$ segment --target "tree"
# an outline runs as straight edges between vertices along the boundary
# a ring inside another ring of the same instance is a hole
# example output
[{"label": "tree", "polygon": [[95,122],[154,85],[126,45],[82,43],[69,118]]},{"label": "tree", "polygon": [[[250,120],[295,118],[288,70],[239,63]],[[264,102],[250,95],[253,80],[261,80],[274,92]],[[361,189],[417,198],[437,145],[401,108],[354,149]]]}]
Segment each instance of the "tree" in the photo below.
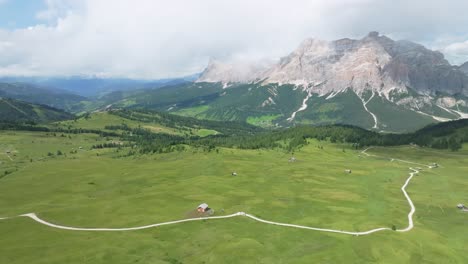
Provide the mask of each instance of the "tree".
[{"label": "tree", "polygon": [[453,151],[457,151],[462,148],[462,144],[461,143],[456,137],[453,136],[449,138],[448,143],[449,149]]}]

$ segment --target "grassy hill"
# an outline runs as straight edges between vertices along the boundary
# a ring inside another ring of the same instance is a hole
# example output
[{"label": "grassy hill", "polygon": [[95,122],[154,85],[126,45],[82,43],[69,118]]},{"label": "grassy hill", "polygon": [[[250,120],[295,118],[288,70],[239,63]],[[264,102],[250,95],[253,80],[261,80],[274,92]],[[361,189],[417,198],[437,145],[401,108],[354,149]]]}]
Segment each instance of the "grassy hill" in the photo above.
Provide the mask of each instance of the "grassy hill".
[{"label": "grassy hill", "polygon": [[25,122],[48,123],[57,121],[70,119],[74,117],[73,115],[58,109],[48,106],[29,103],[12,99],[0,98],[0,121],[15,122]]},{"label": "grassy hill", "polygon": [[9,98],[15,99],[32,103],[45,105],[56,108],[61,109],[72,112],[80,109],[80,102],[87,100],[86,98],[78,95],[76,95],[64,90],[40,87],[35,85],[24,83],[0,83],[0,97]]},{"label": "grassy hill", "polygon": [[[259,83],[253,84],[231,84],[227,88],[219,83],[188,83],[180,85],[169,86],[156,90],[144,90],[131,94],[114,94],[114,97],[108,97],[107,103],[117,107],[122,107],[132,109],[146,109],[171,112],[180,115],[206,119],[226,121],[241,121],[265,127],[273,127],[277,126],[288,127],[300,124],[347,124],[369,129],[374,127],[374,120],[370,112],[374,113],[378,120],[378,131],[395,132],[410,132],[436,122],[430,115],[435,115],[447,118],[458,118],[455,114],[444,111],[437,107],[433,109],[425,109],[429,114],[424,115],[408,109],[377,95],[367,103],[367,111],[361,99],[350,89],[337,94],[330,94],[322,96],[315,94],[311,95],[306,102],[307,107],[302,109],[304,101],[307,96],[306,92],[292,85],[283,85],[273,84],[263,85]],[[116,101],[111,103],[112,99]]]},{"label": "grassy hill", "polygon": [[57,129],[86,129],[108,131],[117,131],[142,129],[152,133],[162,133],[190,137],[204,137],[212,135],[222,135],[242,134],[260,131],[263,129],[244,123],[238,122],[227,122],[203,120],[188,117],[184,117],[161,112],[138,110],[129,110],[123,109],[121,110],[112,110],[82,115],[78,118],[52,124],[51,127]]},{"label": "grassy hill", "polygon": [[[287,162],[292,155],[281,150],[224,148],[209,152],[195,147],[164,154],[127,155],[131,147],[108,149],[93,149],[92,145],[118,139],[102,137],[96,134],[70,134],[64,137],[45,132],[0,131],[0,162],[9,172],[0,178],[0,218],[34,211],[39,217],[56,224],[81,227],[128,227],[189,218],[200,203],[205,202],[220,216],[243,211],[268,220],[342,230],[366,230],[377,227],[403,227],[407,225],[408,204],[400,189],[408,176],[408,164],[392,161],[391,157],[425,164],[436,162],[442,165],[439,169],[424,170],[411,181],[408,190],[417,209],[414,218],[416,228],[406,233],[387,231],[366,236],[351,236],[268,225],[240,217],[230,219],[192,222],[127,232],[85,232],[60,230],[45,226],[26,218],[14,218],[0,221],[0,233],[1,263],[163,263],[368,263],[466,263],[468,259],[464,247],[468,242],[465,231],[466,214],[456,208],[456,204],[465,201],[468,186],[465,179],[468,151],[466,147],[457,153],[408,147],[374,148],[369,152],[383,157],[367,157],[348,144],[339,144],[328,141],[309,140],[307,145],[294,153],[297,162]],[[9,157],[4,154],[6,150],[14,154]],[[347,169],[352,169],[352,174],[343,173]],[[231,176],[232,171],[239,173],[236,177]]]},{"label": "grassy hill", "polygon": [[[459,203],[466,203],[468,149],[467,120],[436,124],[410,134],[383,134],[345,125],[299,126],[287,129],[261,129],[246,123],[203,120],[160,112],[124,109],[87,114],[75,119],[37,126],[19,126],[0,131],[0,218],[33,212],[46,221],[60,225],[80,227],[130,227],[197,217],[196,207],[205,201],[214,211],[214,216],[222,216],[241,211],[272,221],[349,231],[362,231],[380,227],[404,229],[408,224],[409,205],[400,189],[409,176],[409,166],[423,167],[406,188],[416,207],[414,230],[404,233],[389,230],[365,236],[353,236],[267,225],[244,217],[184,223],[128,232],[85,232],[55,229],[22,217],[0,220],[0,263],[145,263],[313,263],[317,262],[346,263],[351,259],[356,263],[464,263],[468,260],[463,248],[468,242],[464,229],[467,214],[455,207]],[[434,141],[456,139],[461,145],[456,153],[448,149],[432,149]],[[368,151],[371,157],[361,153],[367,144],[375,146]],[[425,164],[440,163],[439,168],[426,169]],[[414,141],[419,145],[404,145]]]}]

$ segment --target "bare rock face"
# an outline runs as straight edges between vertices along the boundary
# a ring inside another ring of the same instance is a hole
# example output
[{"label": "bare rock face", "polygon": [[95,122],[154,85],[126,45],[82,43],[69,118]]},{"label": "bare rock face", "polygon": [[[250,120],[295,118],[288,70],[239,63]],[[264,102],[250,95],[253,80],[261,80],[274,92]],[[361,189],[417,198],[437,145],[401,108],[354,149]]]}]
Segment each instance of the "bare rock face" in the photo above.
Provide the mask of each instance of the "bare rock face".
[{"label": "bare rock face", "polygon": [[376,32],[371,32],[361,40],[343,39],[329,42],[321,40],[309,39],[305,40],[297,49],[274,65],[266,69],[258,66],[253,66],[210,64],[199,80],[209,82],[244,82],[261,81],[266,84],[272,83],[300,85],[314,93],[325,94],[342,91],[349,88],[360,94],[366,91],[375,92],[388,98],[392,91],[406,92],[410,88],[420,94],[427,95],[433,95],[439,93],[468,95],[468,75],[463,72],[468,72],[468,65],[459,67],[453,66],[445,59],[442,53],[430,50],[421,45],[407,41],[395,41]]},{"label": "bare rock face", "polygon": [[370,36],[360,41],[345,39],[329,42],[314,40],[307,40],[294,52],[287,57],[281,60],[280,63],[267,72],[265,78],[267,83],[291,83],[299,85],[303,85],[312,84],[314,92],[321,94],[326,94],[332,92],[337,92],[351,87],[356,93],[360,94],[365,90],[371,89],[387,94],[392,89],[406,89],[403,84],[396,82],[382,71],[391,61],[391,57],[379,43],[375,41],[372,41]]},{"label": "bare rock face", "polygon": [[465,62],[465,63],[461,65],[459,69],[463,72],[468,75],[468,62]]}]

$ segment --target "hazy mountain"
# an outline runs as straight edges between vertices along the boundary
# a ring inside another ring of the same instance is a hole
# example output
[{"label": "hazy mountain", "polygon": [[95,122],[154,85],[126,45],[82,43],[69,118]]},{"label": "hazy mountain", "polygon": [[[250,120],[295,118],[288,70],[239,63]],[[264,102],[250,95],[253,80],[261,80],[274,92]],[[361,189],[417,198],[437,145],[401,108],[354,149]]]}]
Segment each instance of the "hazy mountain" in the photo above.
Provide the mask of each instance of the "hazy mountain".
[{"label": "hazy mountain", "polygon": [[208,64],[205,70],[201,73],[200,78],[198,78],[197,82],[212,82],[233,83],[239,82],[241,83],[246,82],[250,82],[258,80],[269,67],[271,67],[271,63],[263,62],[264,63],[249,62],[225,63],[211,59]]},{"label": "hazy mountain", "polygon": [[63,109],[68,111],[72,111],[82,101],[86,100],[85,97],[73,94],[65,90],[42,87],[36,85],[25,83],[0,83],[0,97],[16,99],[32,103],[46,105],[56,108]]},{"label": "hazy mountain", "polygon": [[[210,64],[198,80],[200,86],[203,82],[220,83],[220,88],[230,88],[219,92],[220,97],[216,102],[221,101],[225,103],[231,89],[247,85],[246,93],[233,99],[236,103],[244,97],[244,102],[256,100],[245,96],[259,96],[254,104],[232,106],[237,116],[247,116],[251,118],[266,118],[261,113],[267,110],[271,123],[282,125],[290,125],[296,123],[316,124],[321,123],[346,123],[387,131],[408,131],[432,122],[437,122],[468,117],[468,75],[463,72],[468,66],[459,67],[450,65],[442,53],[430,50],[421,45],[407,41],[396,41],[372,31],[362,39],[342,39],[334,41],[307,39],[294,51],[272,66],[262,69],[251,66],[244,69],[256,69],[246,73],[236,68],[240,65]],[[197,114],[209,116],[217,111],[216,118],[222,118],[229,108],[213,110],[217,103],[209,104],[209,109]],[[298,102],[292,94],[289,99],[281,97],[279,92],[287,89],[302,98]],[[262,96],[252,89],[263,90]],[[292,108],[281,108],[287,102]],[[241,115],[238,112],[248,112]]]},{"label": "hazy mountain", "polygon": [[139,80],[123,78],[109,78],[87,77],[76,76],[72,77],[4,77],[0,78],[0,81],[5,82],[16,82],[27,83],[43,87],[47,87],[64,90],[79,95],[92,98],[98,97],[107,93],[118,91],[124,91],[147,88],[157,88],[166,85],[183,83],[196,80],[200,75],[196,74],[194,75],[177,78],[173,78],[153,80]]},{"label": "hazy mountain", "polygon": [[[293,52],[268,69],[259,70],[253,66],[247,68],[240,65],[210,64],[200,77],[198,81],[209,82],[242,82],[261,81],[265,83],[289,84],[300,85],[305,89],[309,89],[314,93],[322,95],[334,92],[340,92],[350,88],[360,95],[366,91],[372,91],[385,96],[388,100],[390,92],[407,92],[409,88],[421,94],[434,95],[439,92],[451,94],[461,94],[468,95],[468,77],[456,67],[451,65],[440,52],[430,50],[421,45],[407,41],[395,41],[376,32],[372,32],[361,40],[343,39],[329,42],[321,40],[307,39]],[[243,67],[242,74],[239,74],[239,67]]]},{"label": "hazy mountain", "polygon": [[207,119],[244,121],[261,126],[292,126],[296,124],[349,124],[379,131],[398,132],[406,132],[415,130],[432,123],[464,118],[468,118],[468,76],[461,71],[463,67],[451,66],[440,52],[430,50],[421,45],[407,41],[396,41],[373,32],[359,40],[345,39],[330,41],[307,39],[294,51],[276,63],[241,63],[227,64],[212,60],[196,82],[166,83],[157,89],[135,89],[111,92],[87,104],[83,108],[92,109],[114,107],[152,109],[172,112],[177,114]]},{"label": "hazy mountain", "polygon": [[460,70],[468,75],[468,62],[466,62],[460,66]]},{"label": "hazy mountain", "polygon": [[70,119],[74,117],[74,116],[64,111],[51,107],[43,105],[34,104],[22,101],[12,99],[2,98],[0,96],[0,121],[17,122],[30,122],[45,123],[57,121]]}]

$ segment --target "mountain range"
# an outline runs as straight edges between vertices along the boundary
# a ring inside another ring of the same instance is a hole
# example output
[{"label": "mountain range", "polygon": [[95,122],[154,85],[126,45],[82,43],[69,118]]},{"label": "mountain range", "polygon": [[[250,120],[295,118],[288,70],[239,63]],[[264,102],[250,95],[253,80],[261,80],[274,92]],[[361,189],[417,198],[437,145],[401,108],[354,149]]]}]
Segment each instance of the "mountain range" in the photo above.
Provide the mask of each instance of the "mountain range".
[{"label": "mountain range", "polygon": [[[409,118],[423,123],[443,121],[468,117],[468,73],[468,62],[461,66],[453,66],[446,60],[441,52],[430,50],[419,44],[404,40],[396,41],[372,31],[362,39],[356,40],[347,38],[334,41],[307,39],[294,51],[275,64],[266,67],[246,66],[235,64],[231,65],[212,61],[196,82],[201,83],[221,83],[224,88],[241,84],[247,84],[260,89],[270,89],[270,93],[259,106],[264,108],[276,104],[282,104],[276,91],[286,86],[303,93],[303,102],[294,112],[284,113],[273,121],[297,123],[343,122],[386,131],[403,131],[413,129],[411,124],[401,126],[394,123],[403,115]],[[358,120],[340,118],[348,111],[367,112],[365,120]],[[346,105],[345,101],[353,101]]]},{"label": "mountain range", "polygon": [[[135,86],[123,88],[128,82],[118,84],[118,80],[82,80],[74,78],[44,81],[34,80],[32,86],[19,82],[0,85],[0,97],[7,97],[60,108],[76,113],[101,109],[118,108],[146,109],[171,112],[175,114],[211,120],[244,121],[261,127],[288,127],[297,125],[348,124],[383,132],[411,132],[432,123],[468,118],[468,62],[459,66],[449,64],[441,52],[431,50],[419,44],[404,40],[393,40],[376,32],[371,32],[361,39],[341,39],[333,41],[306,39],[293,52],[274,63],[262,61],[228,63],[211,59],[205,70],[199,75],[171,80],[162,80],[155,82],[143,82]],[[37,85],[46,83],[52,88],[43,88]],[[87,92],[92,88],[105,94]],[[16,92],[7,85],[17,86]],[[45,95],[40,97],[37,91]],[[78,92],[83,95],[73,95]]]},{"label": "mountain range", "polygon": [[146,80],[123,78],[105,78],[89,76],[50,77],[0,77],[0,82],[7,83],[20,83],[32,85],[53,90],[59,90],[64,91],[85,97],[92,98],[98,97],[112,92],[121,91],[130,91],[136,89],[155,88],[167,85],[173,85],[196,80],[198,78],[198,74],[176,78],[171,78],[150,80]]}]

